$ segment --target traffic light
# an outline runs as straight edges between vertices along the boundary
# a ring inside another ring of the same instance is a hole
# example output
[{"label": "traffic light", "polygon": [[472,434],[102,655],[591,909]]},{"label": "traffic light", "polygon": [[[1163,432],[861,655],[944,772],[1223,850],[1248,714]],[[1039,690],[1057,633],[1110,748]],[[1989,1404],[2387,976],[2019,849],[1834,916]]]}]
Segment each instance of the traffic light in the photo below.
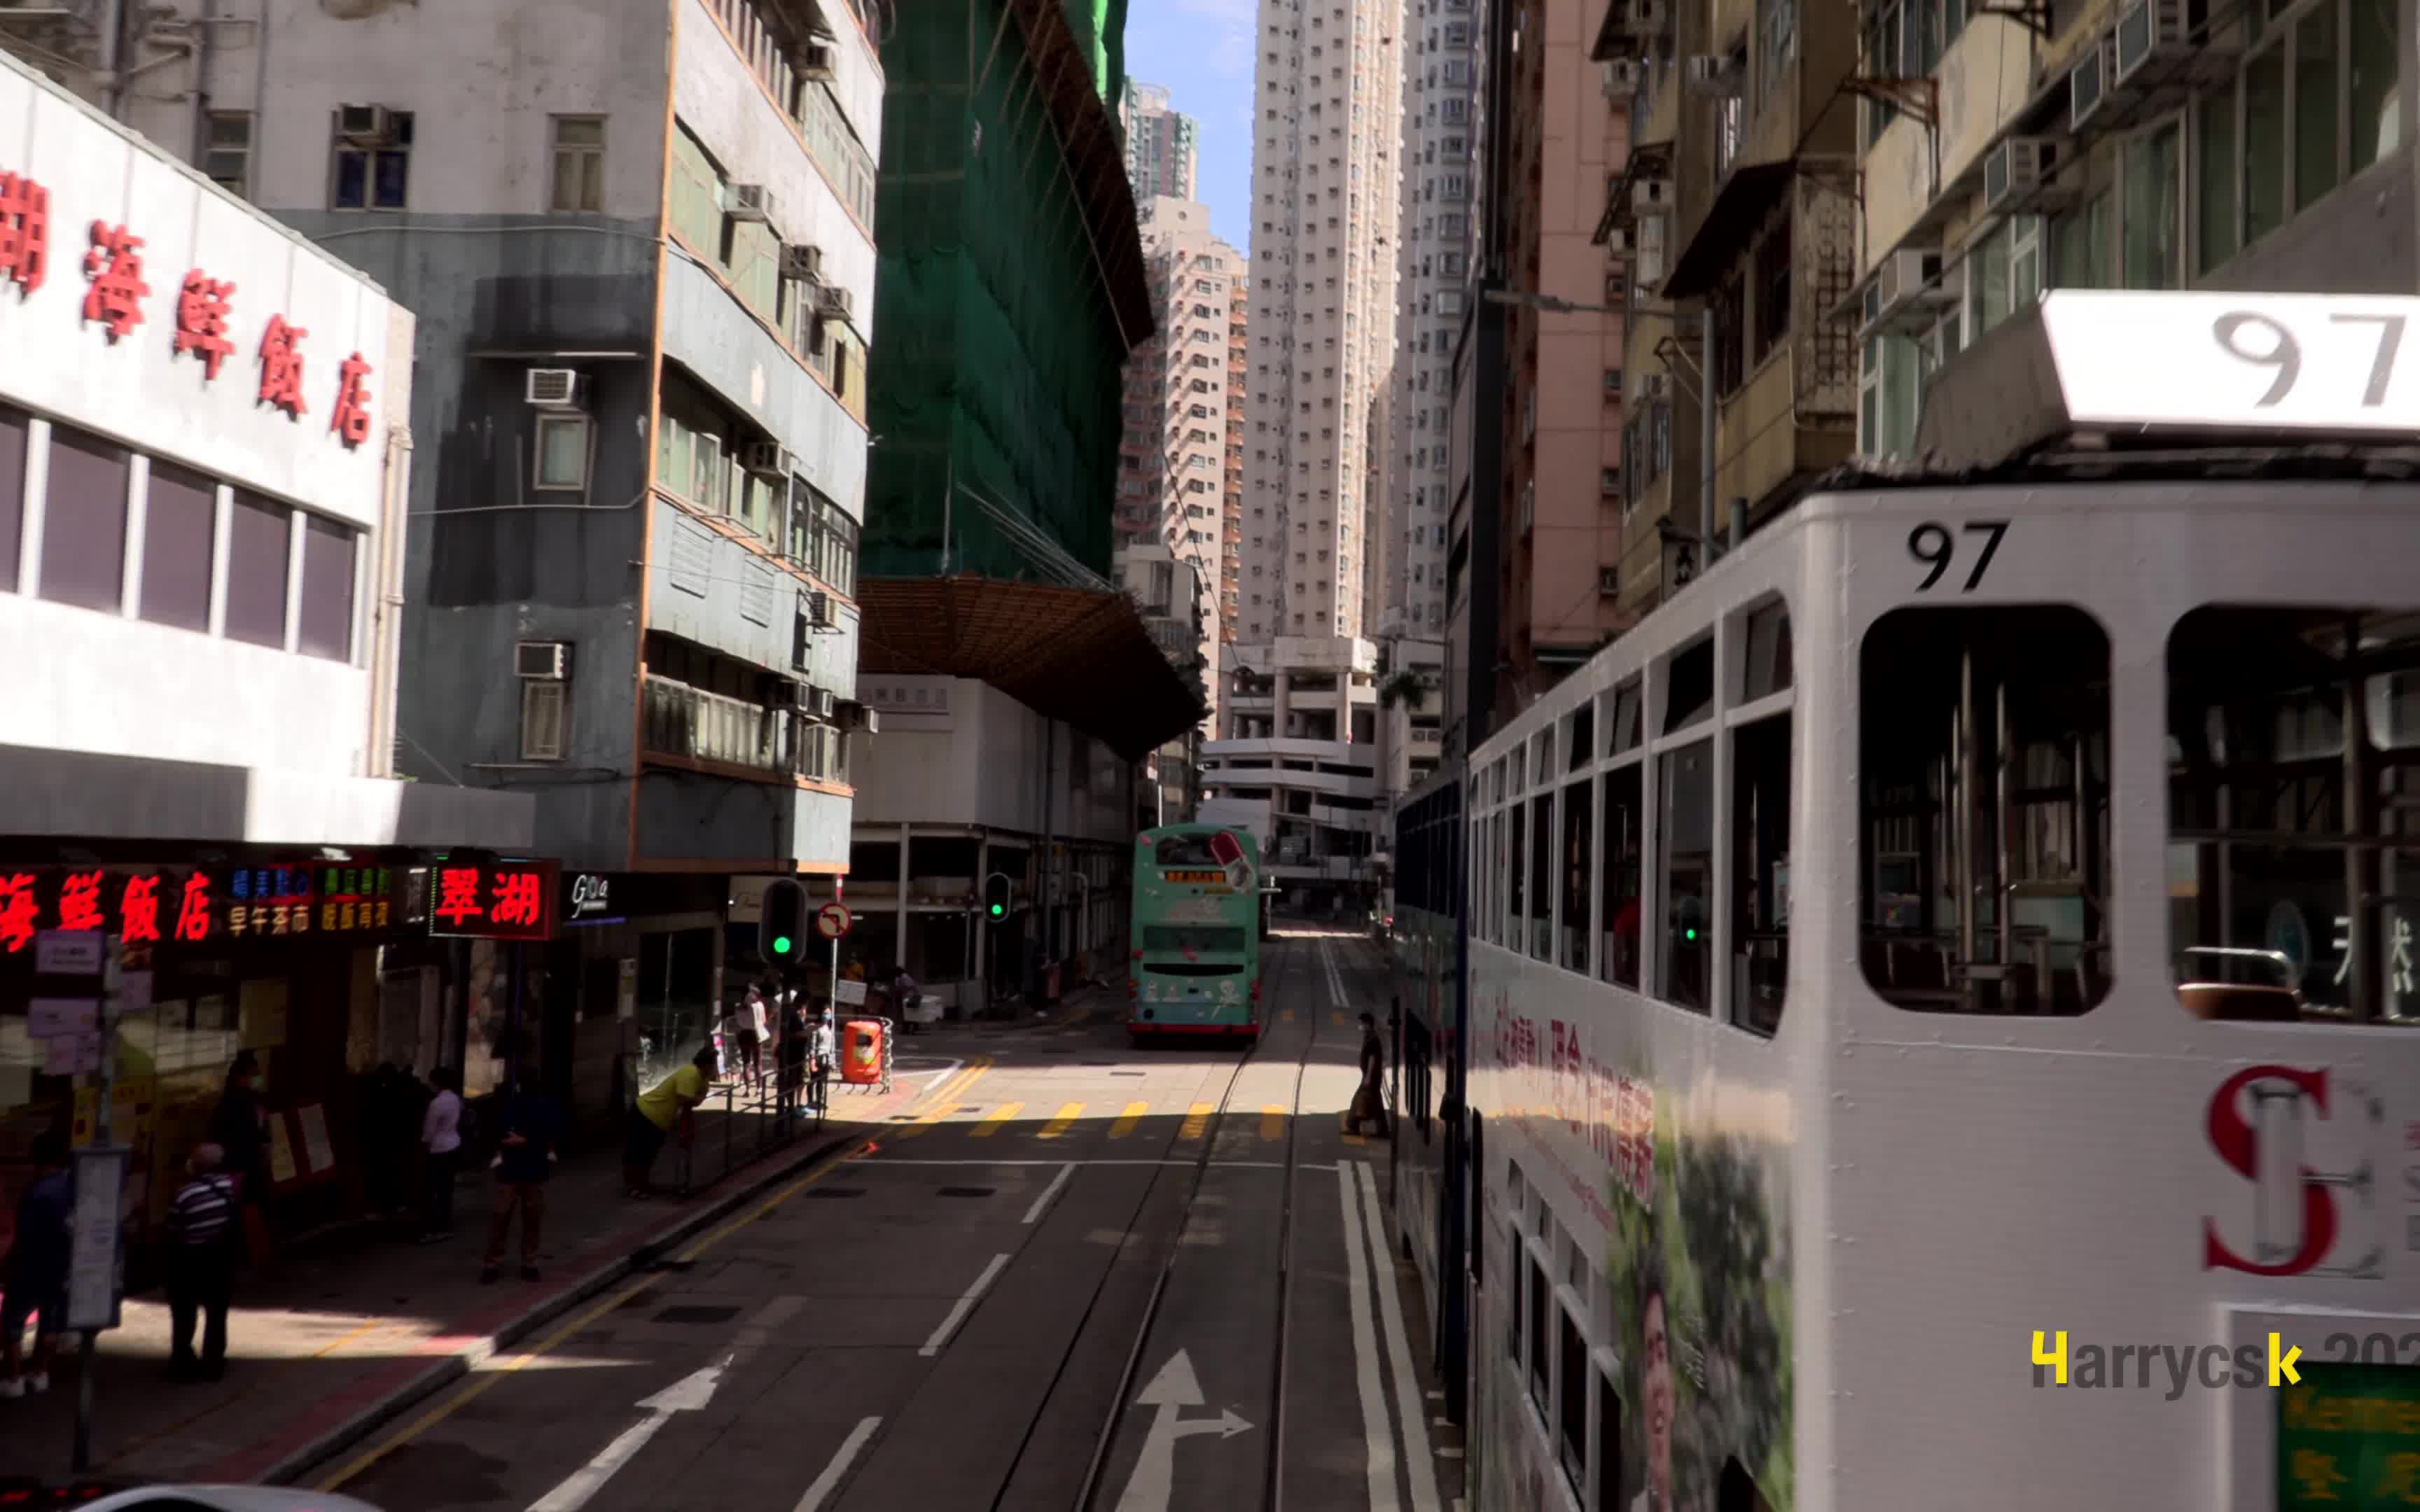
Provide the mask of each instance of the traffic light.
[{"label": "traffic light", "polygon": [[794,880],[777,879],[768,884],[761,903],[758,956],[768,964],[794,964],[805,960],[812,916],[803,887]]},{"label": "traffic light", "polygon": [[1011,900],[1011,881],[1007,873],[996,872],[986,877],[985,886],[985,914],[989,920],[997,922],[1006,918]]}]

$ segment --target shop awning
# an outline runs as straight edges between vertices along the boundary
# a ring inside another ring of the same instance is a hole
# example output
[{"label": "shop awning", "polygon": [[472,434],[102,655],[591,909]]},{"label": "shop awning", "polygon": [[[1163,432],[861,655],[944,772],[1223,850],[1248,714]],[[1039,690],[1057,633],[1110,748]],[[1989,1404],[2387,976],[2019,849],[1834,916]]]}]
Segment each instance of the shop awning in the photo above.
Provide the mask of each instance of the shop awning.
[{"label": "shop awning", "polygon": [[860,581],[861,634],[860,671],[871,674],[958,676],[986,682],[1036,711],[1102,740],[1127,761],[1139,759],[1205,717],[1206,710],[1185,678],[1157,646],[1132,601],[1124,593],[964,575],[951,578],[866,579]]},{"label": "shop awning", "polygon": [[1659,293],[1666,301],[1695,299],[1712,290],[1745,251],[1749,238],[1787,193],[1795,171],[1794,162],[1782,162],[1742,164],[1731,171],[1685,247],[1681,249]]}]

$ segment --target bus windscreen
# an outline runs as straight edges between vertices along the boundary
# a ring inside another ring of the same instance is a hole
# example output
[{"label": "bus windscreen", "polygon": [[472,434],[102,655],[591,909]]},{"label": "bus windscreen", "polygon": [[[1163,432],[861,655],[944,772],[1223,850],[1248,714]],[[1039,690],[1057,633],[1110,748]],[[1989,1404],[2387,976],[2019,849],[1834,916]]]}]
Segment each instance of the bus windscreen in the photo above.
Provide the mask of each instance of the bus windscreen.
[{"label": "bus windscreen", "polygon": [[1170,924],[1146,925],[1141,930],[1141,948],[1146,956],[1163,953],[1204,952],[1241,953],[1247,949],[1247,932],[1240,927]]},{"label": "bus windscreen", "polygon": [[1185,834],[1159,838],[1155,848],[1155,858],[1161,868],[1199,868],[1222,867],[1225,862],[1214,853],[1208,834]]}]

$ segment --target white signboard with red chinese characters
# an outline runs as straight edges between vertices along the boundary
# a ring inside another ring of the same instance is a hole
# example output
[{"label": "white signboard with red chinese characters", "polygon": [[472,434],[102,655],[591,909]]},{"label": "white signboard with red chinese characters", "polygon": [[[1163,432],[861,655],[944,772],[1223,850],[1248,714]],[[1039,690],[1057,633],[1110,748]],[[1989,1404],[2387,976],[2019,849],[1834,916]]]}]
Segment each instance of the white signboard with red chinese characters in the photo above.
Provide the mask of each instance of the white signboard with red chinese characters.
[{"label": "white signboard with red chinese characters", "polygon": [[0,400],[358,525],[375,526],[387,426],[404,414],[389,401],[408,393],[409,329],[380,290],[362,275],[8,58],[0,57]]}]

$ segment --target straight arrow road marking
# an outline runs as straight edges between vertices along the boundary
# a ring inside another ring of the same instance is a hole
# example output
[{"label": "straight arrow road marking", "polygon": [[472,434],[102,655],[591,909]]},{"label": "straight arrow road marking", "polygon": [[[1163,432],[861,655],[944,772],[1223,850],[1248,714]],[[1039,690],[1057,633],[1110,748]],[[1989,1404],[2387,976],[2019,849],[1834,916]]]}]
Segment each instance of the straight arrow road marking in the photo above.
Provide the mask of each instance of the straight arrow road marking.
[{"label": "straight arrow road marking", "polygon": [[1156,1417],[1117,1507],[1117,1512],[1167,1512],[1173,1492],[1174,1447],[1179,1439],[1216,1431],[1223,1442],[1253,1427],[1231,1410],[1222,1410],[1218,1418],[1182,1419],[1183,1409],[1204,1405],[1204,1397],[1187,1351],[1179,1348],[1138,1395],[1131,1406],[1156,1408]]},{"label": "straight arrow road marking", "polygon": [[817,1478],[808,1486],[794,1512],[818,1512],[825,1502],[837,1488],[852,1463],[877,1429],[882,1420],[879,1416],[867,1416],[858,1422]]},{"label": "straight arrow road marking", "polygon": [[937,1355],[960,1325],[1011,1258],[1009,1253],[997,1254],[970,1288],[956,1300],[941,1323],[920,1350],[920,1354],[927,1358]]},{"label": "straight arrow road marking", "polygon": [[636,1405],[646,1416],[615,1438],[605,1449],[529,1508],[531,1512],[579,1512],[677,1412],[701,1411],[711,1401],[727,1362],[702,1368]]}]

